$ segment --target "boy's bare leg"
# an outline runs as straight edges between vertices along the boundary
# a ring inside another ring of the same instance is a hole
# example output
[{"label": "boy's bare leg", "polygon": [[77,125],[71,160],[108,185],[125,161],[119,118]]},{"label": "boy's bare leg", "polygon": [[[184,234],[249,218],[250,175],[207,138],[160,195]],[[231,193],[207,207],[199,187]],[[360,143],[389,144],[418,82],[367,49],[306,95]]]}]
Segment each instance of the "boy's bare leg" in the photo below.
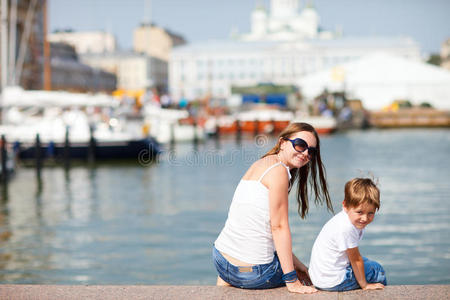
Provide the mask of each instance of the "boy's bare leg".
[{"label": "boy's bare leg", "polygon": [[217,281],[216,285],[219,286],[231,286],[230,284],[226,282],[219,276],[217,277]]}]

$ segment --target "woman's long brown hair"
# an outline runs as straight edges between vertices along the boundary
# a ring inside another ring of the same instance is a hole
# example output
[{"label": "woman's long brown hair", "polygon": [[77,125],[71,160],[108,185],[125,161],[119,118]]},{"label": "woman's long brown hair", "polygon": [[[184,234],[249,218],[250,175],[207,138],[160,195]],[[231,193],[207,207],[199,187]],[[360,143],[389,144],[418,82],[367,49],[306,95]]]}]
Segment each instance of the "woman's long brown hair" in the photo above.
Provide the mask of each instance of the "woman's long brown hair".
[{"label": "woman's long brown hair", "polygon": [[[316,205],[326,203],[328,211],[334,212],[328,191],[326,179],[326,172],[321,160],[320,149],[320,142],[319,137],[314,127],[307,123],[292,123],[280,133],[277,144],[262,157],[280,153],[281,143],[286,139],[290,138],[295,133],[303,131],[311,132],[315,136],[317,143],[316,147],[317,151],[315,155],[310,162],[299,169],[297,168],[290,170],[291,175],[290,186],[294,185],[295,181],[298,176],[297,196],[298,208],[298,212],[303,220],[307,214],[309,209],[308,190],[308,176],[311,171],[309,182],[314,191],[315,197],[314,201]],[[317,172],[319,178],[320,186],[317,181]]]}]

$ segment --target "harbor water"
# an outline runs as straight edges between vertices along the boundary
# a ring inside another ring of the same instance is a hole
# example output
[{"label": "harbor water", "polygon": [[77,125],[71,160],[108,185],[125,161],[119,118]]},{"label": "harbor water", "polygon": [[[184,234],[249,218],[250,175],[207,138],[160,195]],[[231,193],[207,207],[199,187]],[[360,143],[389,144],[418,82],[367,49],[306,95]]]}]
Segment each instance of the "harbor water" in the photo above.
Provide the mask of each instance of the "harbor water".
[{"label": "harbor water", "polygon": [[[19,168],[7,189],[2,191],[0,207],[0,283],[61,284],[115,284],[214,285],[217,275],[211,260],[212,245],[224,224],[235,187],[248,167],[275,144],[277,138],[260,135],[256,137],[244,136],[239,143],[233,137],[207,141],[195,147],[191,144],[181,144],[166,150],[156,162],[149,161],[144,155],[137,162],[97,164],[93,166],[75,165],[67,170],[61,167],[44,167],[40,183],[33,168]],[[450,284],[450,131],[445,129],[386,130],[352,131],[321,137],[322,154],[335,211],[340,211],[345,181],[357,176],[373,176],[378,179],[381,192],[381,208],[373,223],[368,226],[360,246],[362,255],[378,261],[385,267],[389,284]],[[290,197],[290,221],[293,238],[293,250],[303,262],[308,263],[313,242],[323,225],[332,215],[323,207],[312,207],[307,218],[303,221],[297,213],[297,207],[293,193]]]}]

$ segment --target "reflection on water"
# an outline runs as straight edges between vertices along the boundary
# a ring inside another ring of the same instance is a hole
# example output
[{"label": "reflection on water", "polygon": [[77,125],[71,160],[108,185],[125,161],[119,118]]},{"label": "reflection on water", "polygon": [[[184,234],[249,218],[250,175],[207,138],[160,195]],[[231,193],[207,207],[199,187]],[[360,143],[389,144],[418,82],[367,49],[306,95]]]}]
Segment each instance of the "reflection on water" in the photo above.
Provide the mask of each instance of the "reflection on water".
[{"label": "reflection on water", "polygon": [[[216,274],[210,259],[211,247],[224,223],[235,186],[251,163],[267,151],[276,139],[260,136],[256,139],[243,137],[238,145],[235,140],[208,141],[197,146],[196,152],[191,145],[176,145],[174,149],[166,152],[156,163],[106,164],[91,167],[53,168],[43,169],[40,183],[33,169],[20,168],[6,191],[2,188],[2,200],[0,207],[0,283],[102,284],[214,284]],[[323,156],[326,165],[332,198],[337,212],[342,201],[344,183],[353,176],[365,176],[369,171],[379,178],[382,206],[374,222],[369,225],[361,245],[361,253],[380,262],[385,266],[391,284],[425,284],[450,283],[450,235],[449,173],[450,134],[449,130],[393,130],[343,133],[322,138]],[[312,208],[307,220],[301,220],[296,213],[296,205],[291,197],[290,218],[293,235],[294,250],[301,260],[308,262],[313,242],[321,227],[331,217],[324,208]]]}]

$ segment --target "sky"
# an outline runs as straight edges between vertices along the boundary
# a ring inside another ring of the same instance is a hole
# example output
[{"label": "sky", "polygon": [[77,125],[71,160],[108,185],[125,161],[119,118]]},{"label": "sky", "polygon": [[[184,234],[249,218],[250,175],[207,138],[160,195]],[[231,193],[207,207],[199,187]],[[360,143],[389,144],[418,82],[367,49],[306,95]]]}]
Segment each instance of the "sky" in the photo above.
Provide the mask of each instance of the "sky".
[{"label": "sky", "polygon": [[[233,28],[242,33],[250,32],[250,15],[256,4],[263,2],[268,9],[270,0],[130,0],[49,0],[49,25],[50,31],[65,29],[72,29],[78,31],[102,30],[113,33],[116,37],[119,47],[123,50],[132,49],[133,30],[142,22],[150,20],[158,25],[183,36],[188,42],[195,42],[213,39],[228,39]],[[320,26],[325,30],[333,31],[338,27],[342,28],[345,36],[410,36],[419,44],[423,54],[439,53],[441,45],[450,35],[450,0],[316,0],[312,1],[300,0],[301,7],[307,2],[312,2],[320,17]]]}]

